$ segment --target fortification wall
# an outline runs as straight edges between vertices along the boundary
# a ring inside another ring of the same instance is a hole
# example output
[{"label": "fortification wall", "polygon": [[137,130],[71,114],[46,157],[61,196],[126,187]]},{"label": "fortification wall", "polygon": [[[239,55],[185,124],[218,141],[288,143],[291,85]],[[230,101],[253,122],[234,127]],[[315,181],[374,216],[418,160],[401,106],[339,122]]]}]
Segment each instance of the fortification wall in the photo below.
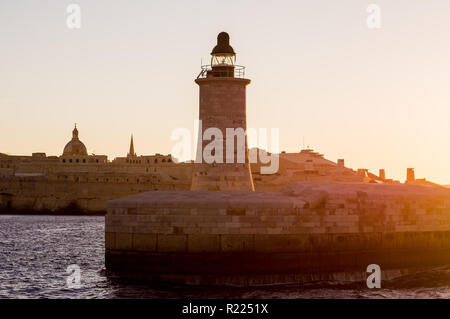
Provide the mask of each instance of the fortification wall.
[{"label": "fortification wall", "polygon": [[63,173],[46,176],[13,176],[0,178],[0,212],[44,213],[49,212],[72,213],[106,213],[107,201],[112,199],[157,189],[168,190],[181,189],[190,189],[190,180],[168,180],[158,174],[129,174],[99,173]]}]

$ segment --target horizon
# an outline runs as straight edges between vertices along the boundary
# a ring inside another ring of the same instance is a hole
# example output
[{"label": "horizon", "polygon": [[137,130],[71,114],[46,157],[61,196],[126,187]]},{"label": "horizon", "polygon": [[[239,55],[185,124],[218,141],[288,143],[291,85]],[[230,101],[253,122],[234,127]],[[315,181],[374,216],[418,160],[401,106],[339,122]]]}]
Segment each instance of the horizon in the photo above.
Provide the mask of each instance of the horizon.
[{"label": "horizon", "polygon": [[[450,184],[448,125],[450,93],[447,87],[450,70],[450,46],[444,32],[450,25],[445,13],[450,7],[448,2],[422,3],[418,1],[378,2],[382,10],[382,28],[370,31],[365,24],[367,3],[350,1],[345,4],[300,1],[264,2],[249,1],[245,2],[232,1],[216,16],[206,0],[194,4],[179,2],[137,2],[133,4],[80,1],[82,25],[81,29],[71,30],[66,27],[66,4],[50,0],[37,3],[26,1],[0,4],[0,48],[2,52],[0,85],[5,88],[0,94],[2,113],[0,120],[0,153],[15,155],[30,155],[35,152],[43,152],[50,156],[60,156],[76,121],[83,142],[91,153],[106,155],[111,159],[126,156],[132,133],[136,154],[169,154],[175,142],[170,139],[172,130],[179,127],[193,129],[193,122],[198,116],[198,88],[194,81],[200,70],[200,61],[206,64],[219,32],[227,31],[237,55],[237,64],[246,66],[246,77],[252,81],[247,90],[247,119],[249,127],[280,127],[280,151],[295,153],[308,146],[333,162],[344,157],[347,168],[368,168],[374,175],[383,167],[388,178],[405,181],[407,167],[415,168],[416,176],[444,185]],[[264,25],[269,18],[276,22]]]}]

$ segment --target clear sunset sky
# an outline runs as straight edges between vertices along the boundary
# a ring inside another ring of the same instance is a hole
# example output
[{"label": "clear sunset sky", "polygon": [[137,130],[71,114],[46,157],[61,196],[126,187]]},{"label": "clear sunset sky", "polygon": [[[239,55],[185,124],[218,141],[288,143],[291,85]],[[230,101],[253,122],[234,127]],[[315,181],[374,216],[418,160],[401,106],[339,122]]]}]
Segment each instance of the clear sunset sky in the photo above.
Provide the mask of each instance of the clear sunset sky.
[{"label": "clear sunset sky", "polygon": [[[0,153],[28,155],[39,151],[58,156],[70,138],[74,123],[78,123],[80,138],[91,152],[108,155],[109,159],[126,155],[131,133],[135,138],[135,148],[138,155],[170,152],[174,144],[169,137],[175,127],[193,128],[193,122],[198,116],[198,88],[194,81],[200,70],[200,61],[208,62],[218,33],[227,30],[237,55],[237,63],[246,66],[246,74],[252,81],[247,90],[248,127],[280,127],[280,148],[289,152],[301,151],[303,142],[330,159],[345,158],[347,167],[366,168],[375,173],[384,167],[388,177],[404,180],[407,167],[414,167],[418,178],[423,177],[439,183],[450,184],[450,0],[422,1],[401,0],[287,1],[197,1],[126,1],[0,0]],[[81,29],[69,30],[66,25],[66,8],[71,2],[81,5]],[[371,30],[366,26],[367,7],[371,2],[381,6],[382,22],[381,29]]]}]

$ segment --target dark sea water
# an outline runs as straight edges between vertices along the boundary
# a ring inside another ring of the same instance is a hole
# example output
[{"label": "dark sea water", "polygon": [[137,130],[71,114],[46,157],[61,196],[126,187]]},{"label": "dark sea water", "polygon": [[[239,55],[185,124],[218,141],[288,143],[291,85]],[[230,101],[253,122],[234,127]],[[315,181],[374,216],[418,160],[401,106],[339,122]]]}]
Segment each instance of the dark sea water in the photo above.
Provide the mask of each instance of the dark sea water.
[{"label": "dark sea water", "polygon": [[[298,285],[241,288],[227,287],[211,287],[139,284],[128,282],[107,276],[104,269],[104,217],[68,216],[30,216],[0,215],[0,298],[450,298],[450,266],[430,269],[414,275],[405,275],[389,281],[382,281],[382,289],[368,289],[365,282],[339,281],[317,282]],[[66,281],[67,277],[66,268],[72,264],[77,264],[81,270],[81,287],[77,289],[68,289]]]}]

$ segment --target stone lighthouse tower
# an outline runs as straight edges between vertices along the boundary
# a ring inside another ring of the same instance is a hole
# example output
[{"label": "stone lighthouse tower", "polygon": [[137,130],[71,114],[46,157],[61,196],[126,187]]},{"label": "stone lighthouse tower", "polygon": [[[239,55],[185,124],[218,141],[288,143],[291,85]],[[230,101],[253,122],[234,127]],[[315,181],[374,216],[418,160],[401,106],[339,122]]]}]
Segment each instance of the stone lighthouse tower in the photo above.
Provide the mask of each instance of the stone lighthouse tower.
[{"label": "stone lighthouse tower", "polygon": [[246,131],[246,87],[251,81],[244,78],[244,67],[235,65],[236,55],[229,43],[229,35],[225,32],[221,32],[217,38],[217,44],[212,51],[211,66],[202,66],[202,70],[195,82],[200,86],[199,111],[199,141],[197,150],[196,163],[192,180],[191,190],[254,191],[254,187],[250,167]]}]

